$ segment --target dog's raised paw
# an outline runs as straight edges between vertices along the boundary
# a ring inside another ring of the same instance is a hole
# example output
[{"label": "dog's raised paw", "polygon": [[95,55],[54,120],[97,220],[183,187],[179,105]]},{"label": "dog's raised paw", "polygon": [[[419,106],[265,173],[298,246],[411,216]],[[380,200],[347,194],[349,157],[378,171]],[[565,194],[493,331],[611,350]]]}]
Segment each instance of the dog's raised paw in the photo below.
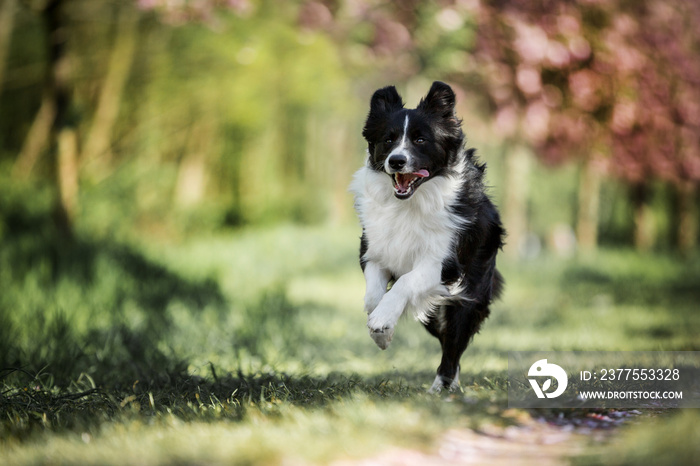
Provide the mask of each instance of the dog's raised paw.
[{"label": "dog's raised paw", "polygon": [[371,337],[380,349],[384,350],[388,348],[391,342],[393,336],[394,330],[393,328],[384,328],[380,330],[374,329],[369,330]]}]

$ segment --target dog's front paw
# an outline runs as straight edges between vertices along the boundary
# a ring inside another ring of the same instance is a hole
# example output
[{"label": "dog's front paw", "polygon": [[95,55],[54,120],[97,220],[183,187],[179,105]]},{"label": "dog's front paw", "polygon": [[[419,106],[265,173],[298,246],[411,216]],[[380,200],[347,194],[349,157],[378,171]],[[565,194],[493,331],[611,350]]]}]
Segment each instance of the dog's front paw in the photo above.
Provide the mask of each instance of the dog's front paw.
[{"label": "dog's front paw", "polygon": [[367,324],[370,331],[370,335],[377,345],[383,350],[389,347],[394,332],[394,328],[404,308],[396,300],[390,299],[390,295],[385,295],[377,307],[368,317]]},{"label": "dog's front paw", "polygon": [[370,336],[374,341],[380,349],[384,350],[388,348],[391,342],[393,336],[394,330],[393,328],[387,328],[380,329],[369,329]]}]

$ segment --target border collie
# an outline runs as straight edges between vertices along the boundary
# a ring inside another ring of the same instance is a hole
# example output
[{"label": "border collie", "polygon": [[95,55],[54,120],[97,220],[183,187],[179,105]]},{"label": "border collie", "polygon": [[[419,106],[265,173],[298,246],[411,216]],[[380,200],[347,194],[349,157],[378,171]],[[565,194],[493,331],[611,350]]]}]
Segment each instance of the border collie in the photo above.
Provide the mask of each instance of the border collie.
[{"label": "border collie", "polygon": [[489,304],[501,291],[503,280],[496,268],[496,254],[503,244],[504,233],[497,210],[485,193],[483,178],[485,165],[477,162],[474,149],[465,150],[461,121],[455,115],[455,94],[448,84],[436,81],[415,109],[407,109],[393,85],[377,90],[371,98],[370,110],[362,133],[368,144],[368,161],[354,176],[350,189],[355,197],[355,205],[362,227],[360,262],[366,281],[365,307],[370,335],[382,350],[389,346],[398,320],[404,312],[412,313],[442,345],[442,359],[430,392],[440,392],[444,387],[454,391],[459,385],[460,357],[489,313]]}]

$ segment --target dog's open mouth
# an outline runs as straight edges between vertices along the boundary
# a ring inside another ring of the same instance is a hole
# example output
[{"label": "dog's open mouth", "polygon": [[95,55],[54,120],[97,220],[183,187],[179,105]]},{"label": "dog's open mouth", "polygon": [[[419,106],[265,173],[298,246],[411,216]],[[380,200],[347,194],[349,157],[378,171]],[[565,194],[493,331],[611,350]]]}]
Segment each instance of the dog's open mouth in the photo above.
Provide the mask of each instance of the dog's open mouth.
[{"label": "dog's open mouth", "polygon": [[395,173],[393,177],[395,196],[400,199],[407,199],[412,195],[419,184],[423,182],[425,178],[429,177],[429,173],[425,168],[413,173]]}]

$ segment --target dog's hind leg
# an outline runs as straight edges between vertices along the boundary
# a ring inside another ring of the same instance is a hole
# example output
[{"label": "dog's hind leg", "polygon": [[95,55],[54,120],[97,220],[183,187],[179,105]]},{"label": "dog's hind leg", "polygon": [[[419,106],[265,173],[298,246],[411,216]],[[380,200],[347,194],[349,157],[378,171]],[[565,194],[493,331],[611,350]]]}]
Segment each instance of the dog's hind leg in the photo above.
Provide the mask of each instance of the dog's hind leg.
[{"label": "dog's hind leg", "polygon": [[455,391],[459,386],[460,359],[472,338],[478,331],[483,321],[489,313],[488,306],[473,303],[462,305],[450,305],[441,307],[437,317],[425,324],[428,331],[440,340],[442,348],[442,359],[435,379],[429,391],[431,393],[438,393],[446,387],[449,391]]}]

